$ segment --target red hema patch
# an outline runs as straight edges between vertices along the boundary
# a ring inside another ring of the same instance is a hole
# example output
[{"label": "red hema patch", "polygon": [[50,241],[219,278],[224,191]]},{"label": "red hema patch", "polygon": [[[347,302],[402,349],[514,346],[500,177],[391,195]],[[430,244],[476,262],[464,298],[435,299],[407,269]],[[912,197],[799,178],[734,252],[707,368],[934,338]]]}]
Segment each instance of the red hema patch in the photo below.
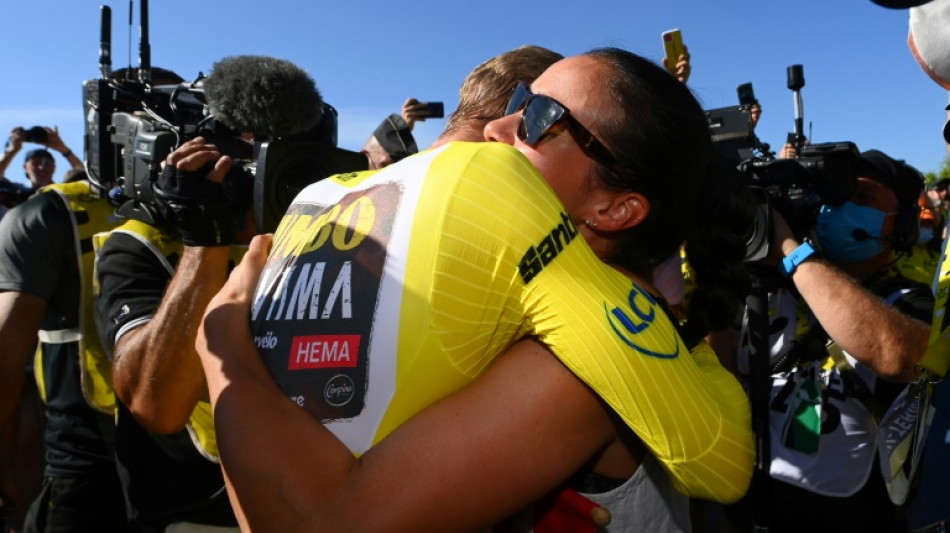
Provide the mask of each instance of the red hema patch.
[{"label": "red hema patch", "polygon": [[316,336],[302,336],[293,338],[289,357],[288,370],[300,370],[326,368],[353,368],[357,367],[359,348],[361,340],[361,335],[320,335]]}]

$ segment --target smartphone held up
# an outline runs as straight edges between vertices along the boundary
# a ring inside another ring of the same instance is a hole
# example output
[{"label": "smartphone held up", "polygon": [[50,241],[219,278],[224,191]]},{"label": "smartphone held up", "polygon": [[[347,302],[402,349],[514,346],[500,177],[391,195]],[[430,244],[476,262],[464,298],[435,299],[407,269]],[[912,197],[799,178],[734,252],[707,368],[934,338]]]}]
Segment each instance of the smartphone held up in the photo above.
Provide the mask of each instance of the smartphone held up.
[{"label": "smartphone held up", "polygon": [[666,31],[662,33],[662,39],[664,48],[666,63],[669,68],[675,67],[680,57],[685,51],[683,43],[682,34],[681,30],[677,28]]},{"label": "smartphone held up", "polygon": [[444,118],[444,107],[443,102],[421,102],[418,110],[421,117],[426,118]]},{"label": "smartphone held up", "polygon": [[737,92],[739,104],[745,106],[750,106],[758,102],[754,93],[752,83],[750,82],[737,86]]}]

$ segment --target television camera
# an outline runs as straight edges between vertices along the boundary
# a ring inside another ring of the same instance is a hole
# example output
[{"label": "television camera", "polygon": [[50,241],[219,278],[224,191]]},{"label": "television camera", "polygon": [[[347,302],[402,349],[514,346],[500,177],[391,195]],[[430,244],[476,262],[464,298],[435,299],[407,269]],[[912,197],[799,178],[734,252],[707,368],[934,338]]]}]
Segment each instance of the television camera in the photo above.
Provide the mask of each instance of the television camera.
[{"label": "television camera", "polygon": [[225,200],[237,210],[254,207],[258,232],[273,232],[296,193],[310,184],[337,173],[365,170],[369,165],[365,155],[337,148],[337,111],[323,102],[322,119],[308,130],[287,135],[275,134],[265,141],[250,142],[242,138],[240,129],[214,118],[204,84],[206,78],[201,74],[192,82],[153,84],[148,39],[148,2],[141,0],[139,68],[127,69],[124,76],[114,76],[111,71],[111,9],[101,5],[100,56],[100,78],[83,82],[83,98],[85,122],[84,151],[87,174],[92,185],[118,202],[117,214],[159,226],[169,222],[154,194],[154,185],[166,156],[185,142],[199,136],[216,145],[221,153],[231,156],[235,162],[221,186]]},{"label": "television camera", "polygon": [[807,144],[803,131],[802,101],[800,91],[805,83],[801,64],[788,67],[788,87],[792,90],[795,101],[795,131],[789,134],[789,140],[796,148],[797,156],[790,159],[778,159],[755,135],[748,104],[709,110],[706,113],[714,143],[730,171],[734,172],[733,179],[741,179],[752,187],[759,201],[753,234],[748,241],[746,261],[759,261],[767,255],[771,231],[770,207],[774,207],[786,219],[798,238],[802,238],[814,227],[821,204],[841,205],[851,197],[855,186],[855,170],[861,156],[853,142],[836,142]]}]

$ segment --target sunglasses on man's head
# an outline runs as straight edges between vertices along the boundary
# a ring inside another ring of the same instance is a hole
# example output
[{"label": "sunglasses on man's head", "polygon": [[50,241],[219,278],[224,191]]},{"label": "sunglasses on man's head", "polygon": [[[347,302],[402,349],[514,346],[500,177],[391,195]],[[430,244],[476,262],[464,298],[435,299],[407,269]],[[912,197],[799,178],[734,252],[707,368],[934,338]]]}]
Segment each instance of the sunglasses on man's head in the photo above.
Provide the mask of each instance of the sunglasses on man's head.
[{"label": "sunglasses on man's head", "polygon": [[573,116],[565,106],[551,97],[532,93],[525,82],[519,82],[507,107],[506,116],[523,110],[522,117],[518,131],[518,138],[532,147],[536,146],[550,131],[555,125],[564,122],[582,150],[590,157],[614,170],[619,172],[619,166],[615,158],[603,144]]}]

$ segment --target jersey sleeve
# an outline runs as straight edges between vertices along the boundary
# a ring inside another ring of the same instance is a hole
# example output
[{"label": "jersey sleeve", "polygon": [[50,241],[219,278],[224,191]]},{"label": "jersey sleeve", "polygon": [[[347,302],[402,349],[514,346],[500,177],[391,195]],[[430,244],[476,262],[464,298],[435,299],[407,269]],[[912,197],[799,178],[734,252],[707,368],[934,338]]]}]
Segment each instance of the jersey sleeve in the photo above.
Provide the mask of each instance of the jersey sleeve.
[{"label": "jersey sleeve", "polygon": [[10,211],[0,221],[0,290],[6,290],[31,293],[48,302],[57,288],[61,273],[75,271],[65,267],[67,261],[76,261],[74,232],[68,208],[55,194],[45,194],[41,193]]},{"label": "jersey sleeve", "polygon": [[136,237],[116,230],[107,239],[97,254],[96,273],[99,289],[96,299],[97,312],[103,341],[111,350],[122,333],[148,320],[159,307],[167,284],[171,277],[171,272],[155,253]]}]

